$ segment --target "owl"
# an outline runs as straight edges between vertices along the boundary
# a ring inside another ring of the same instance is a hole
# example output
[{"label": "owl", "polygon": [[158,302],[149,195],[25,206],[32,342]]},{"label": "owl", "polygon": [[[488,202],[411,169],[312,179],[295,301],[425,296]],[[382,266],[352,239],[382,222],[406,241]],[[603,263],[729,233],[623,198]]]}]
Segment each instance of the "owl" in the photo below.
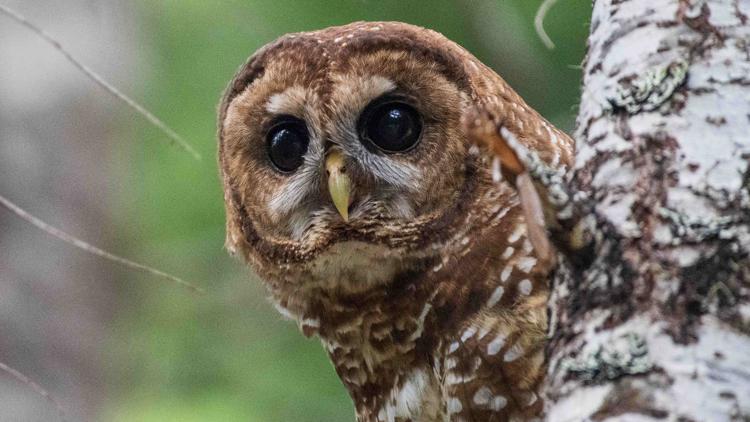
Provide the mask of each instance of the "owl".
[{"label": "owl", "polygon": [[499,180],[485,149],[475,146],[466,130],[468,124],[506,130],[551,166],[564,167],[571,161],[573,142],[527,105],[503,79],[461,47],[434,31],[398,22],[359,22],[312,32],[286,35],[255,52],[230,82],[219,108],[219,157],[227,218],[227,249],[243,258],[264,283],[277,310],[297,323],[304,335],[319,337],[355,406],[357,421],[519,421],[536,419],[544,407],[538,390],[545,371],[546,302],[550,269],[538,263],[515,189],[505,180]]}]

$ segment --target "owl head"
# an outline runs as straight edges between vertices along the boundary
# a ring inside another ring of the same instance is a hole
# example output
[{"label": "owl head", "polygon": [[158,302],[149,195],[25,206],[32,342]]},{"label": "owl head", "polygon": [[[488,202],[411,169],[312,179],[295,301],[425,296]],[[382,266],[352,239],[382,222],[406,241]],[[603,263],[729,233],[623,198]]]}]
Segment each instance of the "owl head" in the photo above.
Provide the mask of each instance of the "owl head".
[{"label": "owl head", "polygon": [[362,288],[434,259],[453,244],[467,243],[469,234],[495,215],[511,193],[492,185],[489,168],[467,138],[461,122],[469,110],[480,104],[499,111],[496,117],[512,124],[527,114],[538,116],[493,72],[460,47],[436,32],[401,23],[363,22],[312,32],[286,35],[258,50],[231,81],[219,109],[219,158],[227,207],[228,247],[241,253],[264,279],[279,283],[335,283],[345,275],[357,275],[350,289]]}]

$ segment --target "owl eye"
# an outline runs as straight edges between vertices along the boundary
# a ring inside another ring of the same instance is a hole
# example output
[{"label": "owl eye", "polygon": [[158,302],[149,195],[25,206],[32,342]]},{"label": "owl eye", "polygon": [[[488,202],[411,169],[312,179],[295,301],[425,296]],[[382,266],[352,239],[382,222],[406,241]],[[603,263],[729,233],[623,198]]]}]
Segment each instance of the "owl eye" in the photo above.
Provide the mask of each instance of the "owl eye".
[{"label": "owl eye", "polygon": [[292,117],[285,117],[272,126],[267,135],[267,145],[269,158],[275,167],[282,172],[292,172],[302,165],[304,156],[308,149],[309,138],[306,127],[303,121]]},{"label": "owl eye", "polygon": [[385,152],[404,152],[415,146],[419,140],[422,127],[422,122],[419,114],[412,106],[397,100],[387,99],[385,100],[377,100],[369,105],[362,114],[358,125],[361,138],[366,145],[370,144]]}]

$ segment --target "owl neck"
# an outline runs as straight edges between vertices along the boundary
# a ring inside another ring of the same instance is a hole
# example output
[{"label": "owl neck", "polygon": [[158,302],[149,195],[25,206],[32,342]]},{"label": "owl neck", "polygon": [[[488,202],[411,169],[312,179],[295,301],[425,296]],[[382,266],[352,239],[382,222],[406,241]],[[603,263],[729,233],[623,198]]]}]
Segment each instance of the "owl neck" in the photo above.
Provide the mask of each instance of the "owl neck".
[{"label": "owl neck", "polygon": [[[493,261],[485,259],[483,249],[471,249],[459,240],[440,249],[441,256],[417,259],[386,270],[380,268],[379,274],[390,274],[389,278],[365,289],[354,293],[329,288],[311,289],[302,294],[304,300],[288,296],[280,303],[284,310],[290,312],[306,336],[316,335],[320,338],[339,376],[351,395],[358,409],[377,409],[384,404],[379,402],[391,396],[418,373],[430,378],[430,382],[423,382],[427,391],[437,383],[432,369],[447,336],[480,310],[473,299],[472,289],[482,290],[489,273],[499,272]],[[339,285],[356,285],[357,281],[350,278],[362,273],[343,271],[335,282]],[[464,269],[454,259],[447,262],[441,257],[458,255],[464,251],[464,263],[475,261],[477,265],[469,264]],[[371,265],[367,270],[373,273]]]}]

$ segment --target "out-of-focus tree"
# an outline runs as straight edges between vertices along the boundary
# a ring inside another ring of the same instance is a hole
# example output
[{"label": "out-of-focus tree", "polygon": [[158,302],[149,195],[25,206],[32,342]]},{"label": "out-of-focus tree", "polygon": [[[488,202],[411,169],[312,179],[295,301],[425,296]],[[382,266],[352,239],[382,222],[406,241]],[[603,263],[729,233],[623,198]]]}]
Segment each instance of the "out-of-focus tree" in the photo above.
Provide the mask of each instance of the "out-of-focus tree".
[{"label": "out-of-focus tree", "polygon": [[[37,215],[84,238],[106,245],[114,243],[118,230],[111,225],[111,189],[118,182],[112,180],[111,147],[126,138],[118,129],[117,104],[66,62],[60,54],[26,29],[0,15],[0,192]],[[54,241],[3,210],[0,215],[0,361],[21,371],[55,394],[65,406],[71,418],[93,419],[107,390],[105,344],[117,304],[117,286],[111,269],[96,258]],[[120,85],[129,86],[134,55],[133,8],[124,3],[112,1],[12,1],[3,1],[7,6],[22,9],[27,16],[42,25],[64,42],[75,46],[76,53]],[[0,377],[0,419],[18,421],[56,420],[56,410],[23,384],[3,373]]]}]

